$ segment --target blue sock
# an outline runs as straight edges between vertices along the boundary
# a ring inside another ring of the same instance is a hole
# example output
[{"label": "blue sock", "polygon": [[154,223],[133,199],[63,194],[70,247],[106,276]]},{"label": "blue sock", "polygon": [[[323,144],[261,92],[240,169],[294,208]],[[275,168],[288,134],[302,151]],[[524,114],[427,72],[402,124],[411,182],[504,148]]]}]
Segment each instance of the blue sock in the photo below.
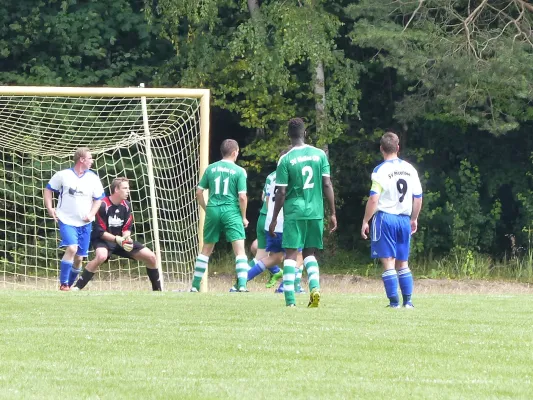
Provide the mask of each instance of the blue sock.
[{"label": "blue sock", "polygon": [[268,268],[267,268],[270,272],[271,274],[275,274],[279,272],[281,270],[278,265],[275,265],[275,266]]},{"label": "blue sock", "polygon": [[413,276],[409,267],[405,267],[398,271],[398,275],[399,285],[402,293],[403,301],[404,305],[410,302],[413,290],[414,284]]},{"label": "blue sock", "polygon": [[275,293],[283,293],[284,291],[284,286],[283,281],[282,281],[279,286],[278,289],[276,289]]},{"label": "blue sock", "polygon": [[258,261],[255,265],[248,270],[248,278],[247,276],[248,281],[252,280],[253,279],[264,271],[266,267],[262,261]]},{"label": "blue sock", "polygon": [[399,306],[398,285],[398,279],[396,270],[393,269],[383,272],[382,277],[387,297],[389,298],[391,306]]},{"label": "blue sock", "polygon": [[81,267],[80,269],[76,269],[73,267],[72,267],[69,274],[68,285],[71,286],[73,285],[76,279],[81,271]]},{"label": "blue sock", "polygon": [[68,284],[70,272],[73,266],[73,262],[69,261],[61,260],[60,265],[60,276],[59,276],[61,285],[62,284]]}]

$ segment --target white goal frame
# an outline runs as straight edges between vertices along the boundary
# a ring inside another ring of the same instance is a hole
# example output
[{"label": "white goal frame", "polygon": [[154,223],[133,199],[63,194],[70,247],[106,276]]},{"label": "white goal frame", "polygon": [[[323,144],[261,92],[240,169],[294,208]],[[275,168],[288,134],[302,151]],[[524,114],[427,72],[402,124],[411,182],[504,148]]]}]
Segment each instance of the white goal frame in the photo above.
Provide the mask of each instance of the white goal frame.
[{"label": "white goal frame", "polygon": [[[157,268],[159,269],[162,288],[164,284],[161,257],[161,248],[159,239],[157,207],[154,183],[154,175],[150,142],[150,127],[148,118],[146,97],[192,98],[199,99],[199,132],[200,136],[199,151],[199,167],[197,181],[199,180],[209,163],[210,108],[210,89],[164,88],[145,88],[142,83],[140,87],[117,88],[109,87],[58,87],[36,86],[0,86],[0,96],[45,96],[50,97],[54,96],[77,97],[105,97],[140,98],[142,109],[144,132],[146,136],[145,146],[148,169],[147,174],[150,185],[149,189],[150,197],[150,208],[154,234],[154,251],[157,257]],[[199,252],[203,245],[203,229],[205,217],[205,212],[199,206],[198,234]],[[202,282],[202,290],[207,290],[207,273]],[[191,265],[191,272],[195,266]]]}]

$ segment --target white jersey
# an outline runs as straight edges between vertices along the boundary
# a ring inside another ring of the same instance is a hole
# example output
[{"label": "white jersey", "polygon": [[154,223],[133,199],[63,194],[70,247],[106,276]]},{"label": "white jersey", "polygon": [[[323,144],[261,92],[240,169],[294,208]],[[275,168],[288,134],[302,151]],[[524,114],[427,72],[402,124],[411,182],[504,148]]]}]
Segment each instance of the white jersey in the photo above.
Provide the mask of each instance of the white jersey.
[{"label": "white jersey", "polygon": [[[272,175],[270,185],[269,183],[266,195],[266,200],[268,203],[267,213],[265,223],[265,230],[268,230],[273,217],[273,214],[275,206],[275,200],[276,176],[275,171]],[[283,207],[279,213],[277,218],[275,232],[279,233],[283,233],[283,222],[284,224]]]},{"label": "white jersey", "polygon": [[370,194],[380,193],[377,210],[396,215],[411,215],[412,209],[413,197],[422,197],[422,187],[416,170],[412,165],[405,161],[397,158],[392,160],[386,160],[374,169],[371,177],[372,181],[372,188]]},{"label": "white jersey", "polygon": [[91,210],[94,200],[101,200],[104,196],[104,190],[99,178],[95,172],[88,170],[81,176],[77,175],[73,168],[69,168],[58,172],[53,175],[46,187],[47,188],[59,194],[58,203],[56,210],[57,217],[62,223],[73,226],[82,226],[90,223],[83,220]]}]

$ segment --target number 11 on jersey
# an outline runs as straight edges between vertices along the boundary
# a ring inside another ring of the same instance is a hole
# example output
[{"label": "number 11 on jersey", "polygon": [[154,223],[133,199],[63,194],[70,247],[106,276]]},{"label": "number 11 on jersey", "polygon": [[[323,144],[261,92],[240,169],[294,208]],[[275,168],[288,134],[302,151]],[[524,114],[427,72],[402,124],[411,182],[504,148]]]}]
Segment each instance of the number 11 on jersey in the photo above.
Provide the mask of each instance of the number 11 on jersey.
[{"label": "number 11 on jersey", "polygon": [[[228,194],[229,182],[229,177],[223,180],[223,195],[227,195]],[[215,194],[220,194],[220,182],[221,178],[220,176],[214,179],[215,183]]]}]

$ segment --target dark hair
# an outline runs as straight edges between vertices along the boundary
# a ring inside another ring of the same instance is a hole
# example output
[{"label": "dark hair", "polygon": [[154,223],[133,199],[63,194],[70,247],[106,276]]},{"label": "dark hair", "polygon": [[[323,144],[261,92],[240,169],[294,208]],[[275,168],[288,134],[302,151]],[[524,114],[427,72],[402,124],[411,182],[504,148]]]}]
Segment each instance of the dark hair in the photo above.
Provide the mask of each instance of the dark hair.
[{"label": "dark hair", "polygon": [[113,194],[114,194],[117,189],[119,189],[122,183],[129,183],[129,180],[125,177],[116,177],[112,182],[110,186],[110,193]]},{"label": "dark hair", "polygon": [[384,153],[389,154],[396,153],[398,152],[399,140],[398,136],[393,132],[389,131],[382,136],[380,143]]},{"label": "dark hair", "polygon": [[305,125],[304,121],[300,118],[293,118],[289,120],[288,127],[288,134],[291,139],[294,139],[303,138],[305,134]]},{"label": "dark hair", "polygon": [[233,151],[238,150],[239,150],[239,147],[238,142],[232,139],[227,139],[222,142],[220,149],[222,157],[226,157],[230,155]]}]

